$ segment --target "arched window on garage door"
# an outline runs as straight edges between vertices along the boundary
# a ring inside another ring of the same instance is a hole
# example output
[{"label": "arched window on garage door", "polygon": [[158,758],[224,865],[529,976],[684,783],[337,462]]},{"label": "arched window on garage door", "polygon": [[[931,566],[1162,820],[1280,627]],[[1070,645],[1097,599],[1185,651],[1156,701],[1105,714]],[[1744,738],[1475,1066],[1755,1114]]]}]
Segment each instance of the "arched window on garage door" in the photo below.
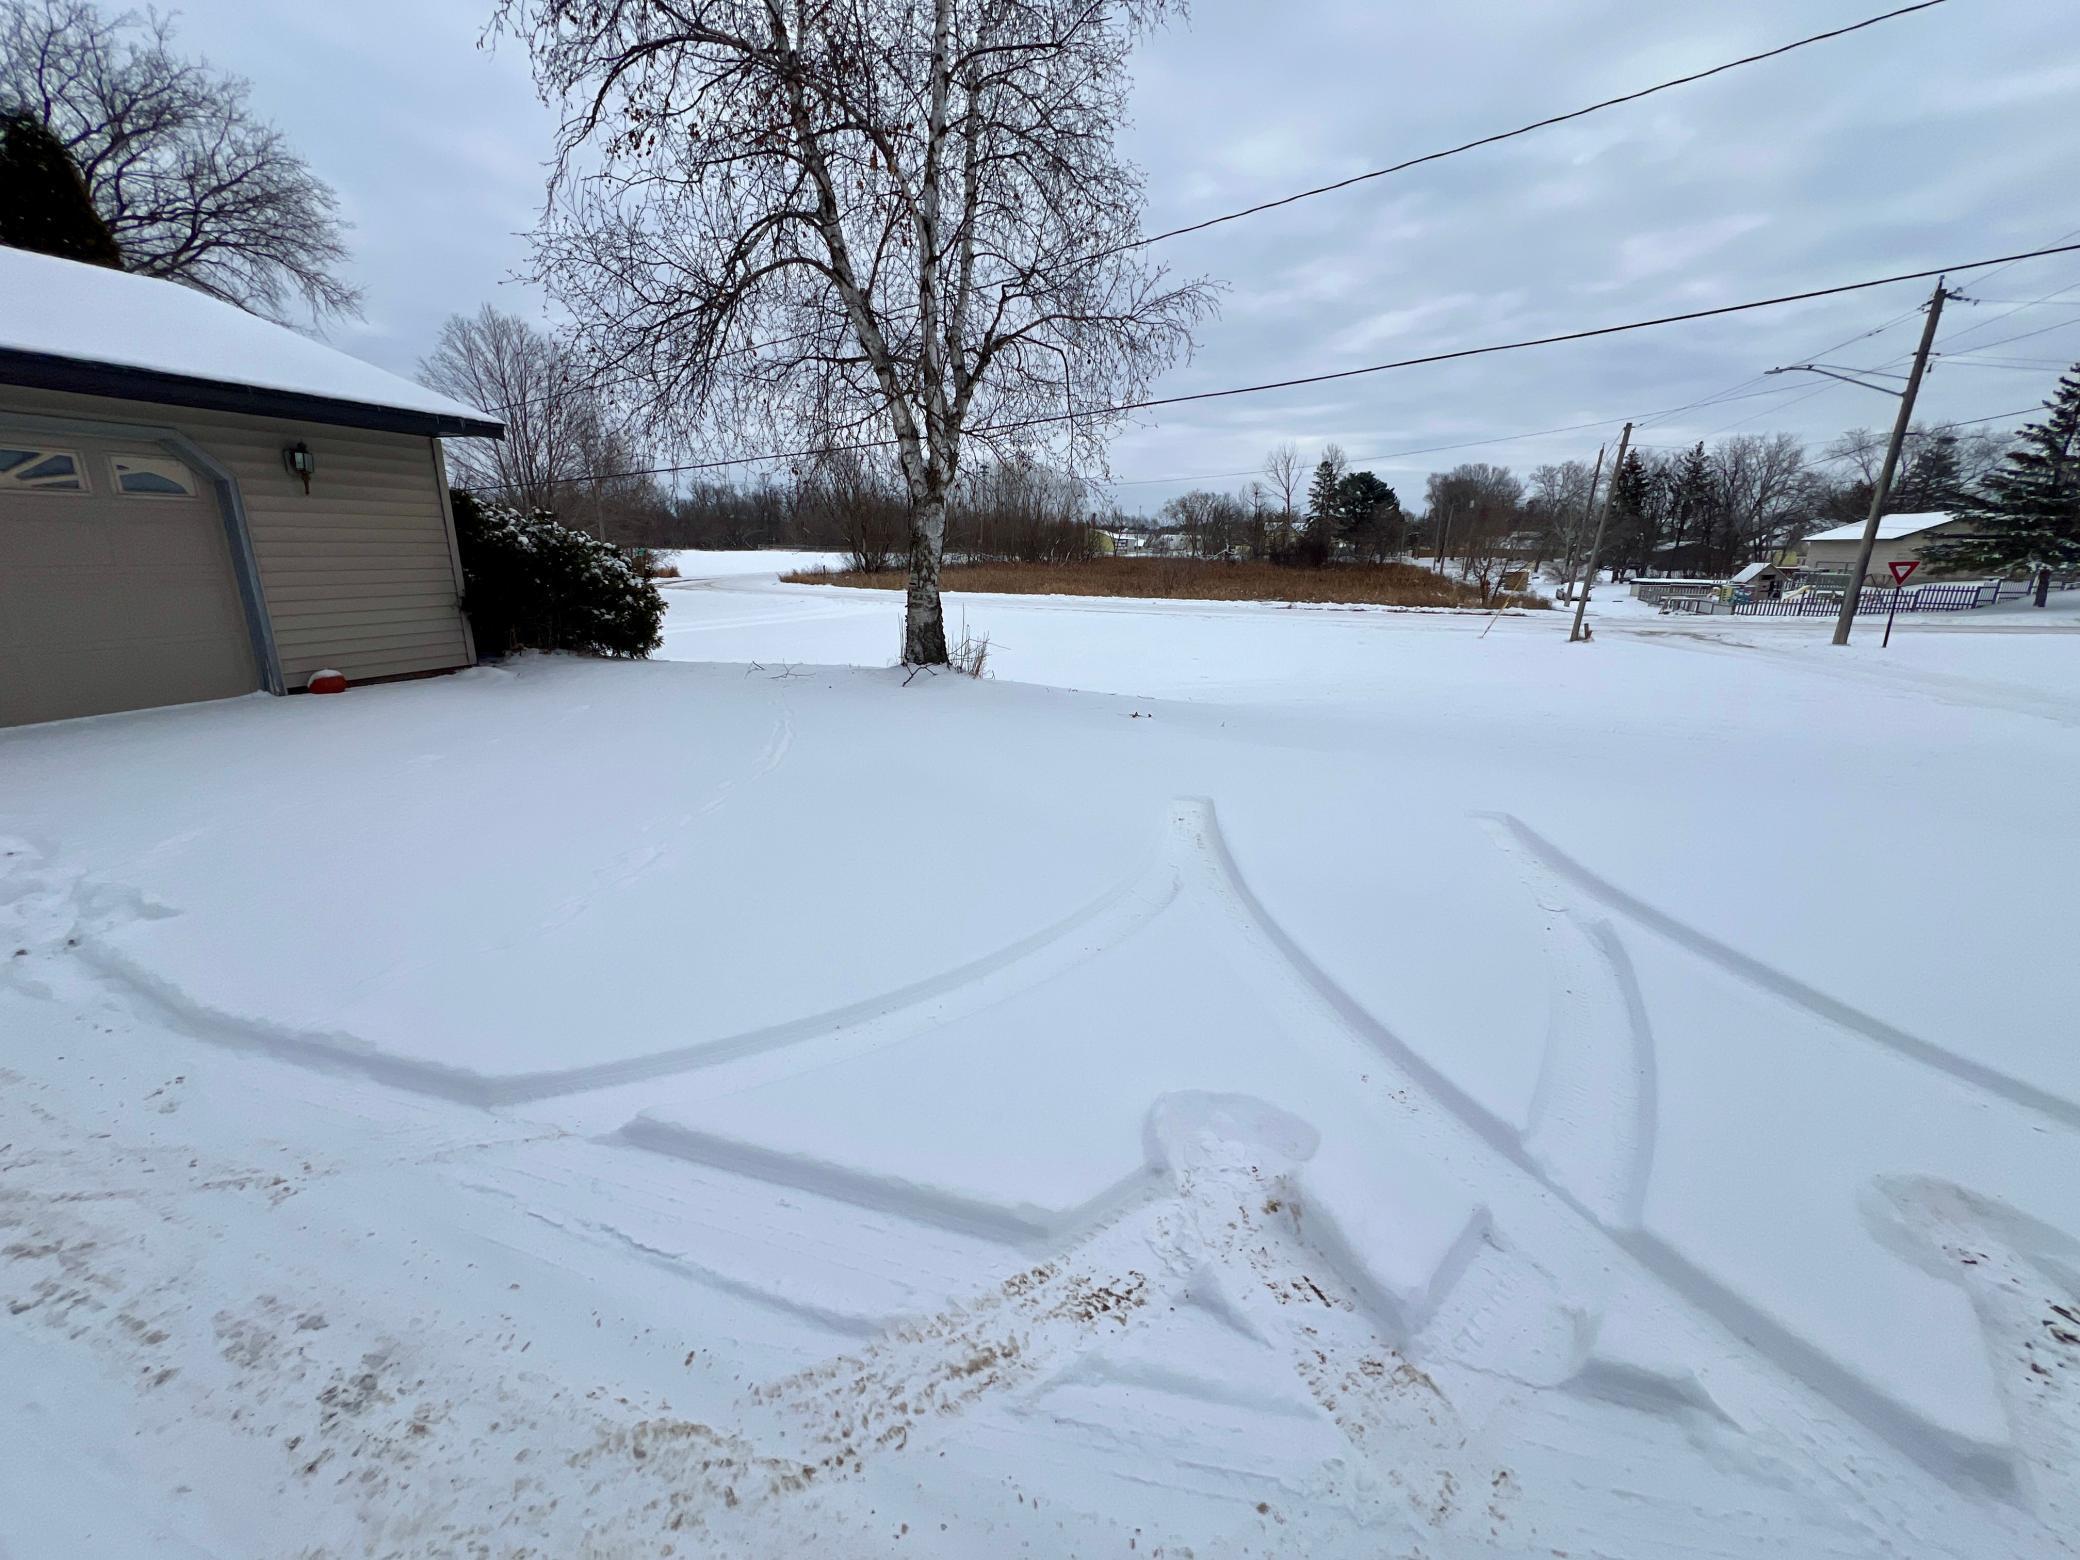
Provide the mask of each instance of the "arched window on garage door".
[{"label": "arched window on garage door", "polygon": [[195,477],[184,464],[167,456],[146,454],[124,454],[110,457],[110,463],[117,491],[128,496],[163,497],[194,497],[198,491]]},{"label": "arched window on garage door", "polygon": [[18,447],[0,443],[0,490],[85,493],[88,489],[84,464],[76,451]]}]

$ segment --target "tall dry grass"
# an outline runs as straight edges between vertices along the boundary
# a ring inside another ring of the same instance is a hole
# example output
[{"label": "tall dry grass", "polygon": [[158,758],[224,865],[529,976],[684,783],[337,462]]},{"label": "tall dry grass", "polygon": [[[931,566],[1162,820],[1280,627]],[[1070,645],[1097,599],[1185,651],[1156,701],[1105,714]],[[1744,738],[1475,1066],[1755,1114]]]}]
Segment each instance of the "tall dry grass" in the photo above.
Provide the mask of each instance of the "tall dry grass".
[{"label": "tall dry grass", "polygon": [[[1334,563],[1318,568],[1186,558],[1112,558],[1040,563],[996,562],[949,564],[942,570],[942,585],[948,590],[999,593],[1326,604],[1372,604],[1405,607],[1483,607],[1478,589],[1411,563]],[[904,586],[904,572],[817,569],[784,575],[786,581],[893,590]],[[1543,595],[1509,593],[1486,605],[1544,609],[1552,604]]]}]

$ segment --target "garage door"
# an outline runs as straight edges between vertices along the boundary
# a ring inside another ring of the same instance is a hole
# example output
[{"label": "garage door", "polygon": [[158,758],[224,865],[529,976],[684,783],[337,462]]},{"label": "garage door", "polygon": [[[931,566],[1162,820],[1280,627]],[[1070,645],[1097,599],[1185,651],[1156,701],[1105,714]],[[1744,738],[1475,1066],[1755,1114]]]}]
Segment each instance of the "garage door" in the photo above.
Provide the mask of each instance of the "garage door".
[{"label": "garage door", "polygon": [[0,726],[224,697],[253,691],[260,683],[218,505],[203,476],[161,450],[58,437],[25,438],[0,428]]}]

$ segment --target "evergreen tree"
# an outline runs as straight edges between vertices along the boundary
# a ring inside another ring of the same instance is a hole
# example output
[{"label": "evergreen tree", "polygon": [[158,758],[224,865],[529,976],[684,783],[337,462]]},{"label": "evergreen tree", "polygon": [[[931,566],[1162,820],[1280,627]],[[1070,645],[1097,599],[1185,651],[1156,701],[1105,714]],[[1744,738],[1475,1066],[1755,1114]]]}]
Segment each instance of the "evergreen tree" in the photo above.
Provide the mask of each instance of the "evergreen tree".
[{"label": "evergreen tree", "polygon": [[1703,540],[1708,529],[1714,487],[1712,465],[1703,443],[1699,442],[1685,453],[1673,471],[1669,501],[1670,539],[1677,545]]},{"label": "evergreen tree", "polygon": [[1654,500],[1653,479],[1638,450],[1632,450],[1613,477],[1603,553],[1613,570],[1613,578],[1622,578],[1627,568],[1642,569],[1649,563],[1658,538],[1653,520]]},{"label": "evergreen tree", "polygon": [[1339,492],[1345,477],[1346,463],[1343,453],[1337,445],[1329,445],[1318,464],[1308,490],[1308,526],[1296,549],[1302,561],[1318,566],[1326,562],[1332,551],[1339,520]]},{"label": "evergreen tree", "polygon": [[1332,447],[1317,466],[1309,487],[1307,513],[1311,524],[1325,525],[1333,529],[1339,517],[1339,492],[1345,477],[1340,451]]},{"label": "evergreen tree", "polygon": [[1394,490],[1369,470],[1348,473],[1337,485],[1333,501],[1336,533],[1374,559],[1383,558],[1400,546],[1404,522],[1398,497]]},{"label": "evergreen tree", "polygon": [[1943,567],[1996,572],[2019,566],[2045,567],[2062,572],[2080,568],[2080,365],[2065,374],[2052,398],[2045,403],[2048,414],[2042,421],[2025,424],[1999,466],[1953,512],[1970,526],[1967,534],[1935,540],[1921,550],[1926,563]]},{"label": "evergreen tree", "polygon": [[121,269],[123,257],[107,226],[94,207],[81,174],[61,141],[38,120],[24,113],[0,114],[0,245]]},{"label": "evergreen tree", "polygon": [[1888,509],[1896,513],[1923,513],[1955,510],[1967,500],[1960,464],[1957,436],[1948,430],[1926,434],[1912,448],[1912,457],[1895,485]]}]

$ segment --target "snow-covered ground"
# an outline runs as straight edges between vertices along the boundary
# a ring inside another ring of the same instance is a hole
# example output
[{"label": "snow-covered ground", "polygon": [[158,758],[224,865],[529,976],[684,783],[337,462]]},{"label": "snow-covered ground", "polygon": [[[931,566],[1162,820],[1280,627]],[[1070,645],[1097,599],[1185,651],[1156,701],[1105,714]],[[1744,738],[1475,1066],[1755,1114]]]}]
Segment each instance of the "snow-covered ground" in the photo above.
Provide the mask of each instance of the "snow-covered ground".
[{"label": "snow-covered ground", "polygon": [[1564,617],[955,596],[952,618],[991,640],[994,681],[894,674],[895,597],[773,582],[793,558],[686,555],[657,663],[541,661],[323,699],[251,699],[0,734],[0,1555],[888,1554],[2042,1556],[2080,1543],[2080,1107],[2070,887],[2079,876],[2080,636],[2062,611],[1912,623],[1839,652],[1798,620],[1666,620],[1598,602],[1594,644],[1567,647]]},{"label": "snow-covered ground", "polygon": [[756,549],[722,550],[683,549],[662,551],[659,556],[676,568],[689,581],[753,578],[776,578],[781,574],[820,568],[842,569],[849,563],[846,554],[794,549]]}]

